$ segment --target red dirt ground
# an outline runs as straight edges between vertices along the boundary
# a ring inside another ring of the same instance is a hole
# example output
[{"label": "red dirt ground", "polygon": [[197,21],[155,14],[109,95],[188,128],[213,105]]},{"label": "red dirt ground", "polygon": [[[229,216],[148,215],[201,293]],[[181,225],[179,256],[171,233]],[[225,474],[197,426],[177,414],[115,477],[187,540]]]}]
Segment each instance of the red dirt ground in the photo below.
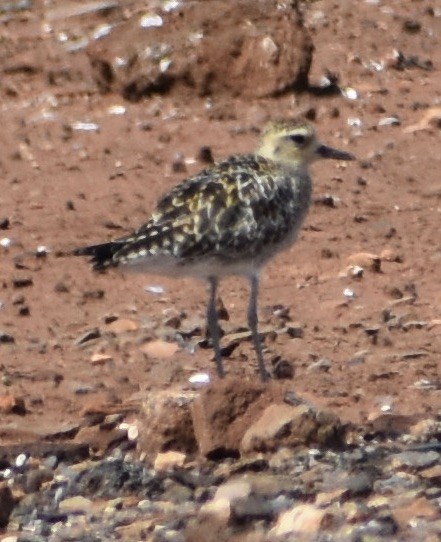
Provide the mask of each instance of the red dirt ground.
[{"label": "red dirt ground", "polygon": [[[267,362],[278,354],[295,365],[294,386],[299,395],[338,414],[343,420],[362,424],[386,411],[419,419],[439,416],[441,409],[441,291],[440,287],[441,237],[440,123],[441,113],[441,15],[433,0],[356,3],[326,0],[306,4],[306,23],[316,47],[310,80],[317,85],[328,70],[339,75],[340,86],[357,90],[358,100],[307,93],[254,100],[220,94],[207,98],[157,94],[132,104],[116,94],[101,95],[96,88],[84,49],[70,54],[59,37],[64,25],[72,32],[93,28],[108,20],[101,14],[59,21],[56,33],[46,33],[41,3],[29,12],[1,14],[0,44],[3,72],[0,89],[2,114],[0,172],[0,216],[9,220],[0,236],[11,239],[10,248],[0,247],[0,330],[14,338],[15,343],[0,343],[1,394],[25,399],[26,414],[1,416],[0,432],[3,442],[18,442],[58,433],[78,424],[86,408],[118,409],[136,402],[139,391],[188,386],[188,377],[201,369],[214,373],[210,349],[195,348],[155,356],[143,350],[148,340],[172,336],[172,329],[163,326],[172,315],[186,313],[180,327],[187,330],[204,321],[206,287],[190,279],[174,280],[153,276],[92,273],[86,261],[66,256],[71,248],[120,236],[146,221],[158,197],[186,176],[204,167],[197,159],[200,146],[209,145],[215,158],[252,150],[265,120],[314,111],[316,128],[323,142],[355,153],[358,159],[355,163],[317,163],[313,168],[315,202],[296,246],[276,258],[263,273],[260,301],[261,326],[268,326],[272,305],[288,306],[292,320],[304,328],[303,338],[291,338],[285,334],[266,338]],[[230,319],[224,326],[229,333],[244,324],[248,290],[242,281],[233,278],[222,284],[221,296]],[[244,379],[256,378],[254,353],[248,342],[242,342],[225,361],[228,373]],[[348,276],[348,257],[367,252],[381,257],[381,271],[370,269],[365,256],[356,256],[354,262],[365,269],[361,279]],[[100,329],[100,337],[79,346],[75,340],[93,327]],[[96,122],[100,131],[71,130],[72,122]],[[178,152],[188,161],[185,172],[174,172],[172,165]],[[164,287],[163,295],[144,291],[151,284]],[[48,247],[48,257],[34,257],[38,246]],[[125,114],[110,114],[114,105],[124,106]],[[330,360],[323,371],[313,364],[322,359]],[[404,62],[394,59],[394,49],[404,54]],[[344,297],[344,289],[354,290],[354,299]],[[113,324],[104,323],[108,315],[119,316]],[[399,125],[380,121],[397,116]],[[28,287],[19,282],[24,278],[33,281]]]}]

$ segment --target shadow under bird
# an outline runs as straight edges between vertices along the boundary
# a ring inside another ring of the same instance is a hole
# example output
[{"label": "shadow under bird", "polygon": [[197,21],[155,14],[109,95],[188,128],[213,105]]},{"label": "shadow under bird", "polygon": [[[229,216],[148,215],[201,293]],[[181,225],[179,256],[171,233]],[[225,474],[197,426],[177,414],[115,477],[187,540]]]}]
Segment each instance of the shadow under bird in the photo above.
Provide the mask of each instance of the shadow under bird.
[{"label": "shadow under bird", "polygon": [[257,306],[260,273],[263,267],[276,253],[292,246],[309,209],[312,187],[307,167],[316,159],[354,160],[353,154],[321,144],[317,139],[313,127],[303,120],[271,121],[263,131],[256,151],[252,154],[234,155],[181,182],[160,200],[150,219],[131,234],[108,242],[76,249],[74,255],[90,256],[93,269],[98,270],[120,266],[136,270],[173,276],[192,276],[206,280],[209,285],[209,298],[207,310],[207,323],[213,346],[217,373],[221,378],[225,375],[220,346],[220,331],[216,306],[217,291],[219,280],[228,275],[246,276],[251,284],[247,317],[257,357],[259,374],[263,382],[268,380],[258,329]]}]

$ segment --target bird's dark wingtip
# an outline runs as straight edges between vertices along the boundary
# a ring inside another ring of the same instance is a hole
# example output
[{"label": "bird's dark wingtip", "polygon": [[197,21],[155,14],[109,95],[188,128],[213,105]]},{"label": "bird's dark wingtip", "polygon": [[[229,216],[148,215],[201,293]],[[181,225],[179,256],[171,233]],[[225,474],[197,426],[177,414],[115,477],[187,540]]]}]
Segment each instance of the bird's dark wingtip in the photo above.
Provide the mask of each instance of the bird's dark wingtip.
[{"label": "bird's dark wingtip", "polygon": [[117,265],[113,259],[114,255],[121,246],[116,243],[110,242],[101,244],[82,247],[77,248],[72,251],[72,255],[77,256],[87,256],[91,257],[90,260],[93,269],[97,271],[102,271],[108,268]]}]

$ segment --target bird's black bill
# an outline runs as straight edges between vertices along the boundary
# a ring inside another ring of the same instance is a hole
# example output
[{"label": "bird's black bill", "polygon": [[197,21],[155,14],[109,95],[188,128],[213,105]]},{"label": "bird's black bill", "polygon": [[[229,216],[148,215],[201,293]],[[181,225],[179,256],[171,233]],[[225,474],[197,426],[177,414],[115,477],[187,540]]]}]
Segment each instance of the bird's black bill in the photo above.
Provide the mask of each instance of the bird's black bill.
[{"label": "bird's black bill", "polygon": [[323,158],[349,161],[350,160],[355,160],[355,156],[353,154],[343,151],[338,150],[334,148],[325,145],[321,145],[317,148],[316,152],[319,157]]}]

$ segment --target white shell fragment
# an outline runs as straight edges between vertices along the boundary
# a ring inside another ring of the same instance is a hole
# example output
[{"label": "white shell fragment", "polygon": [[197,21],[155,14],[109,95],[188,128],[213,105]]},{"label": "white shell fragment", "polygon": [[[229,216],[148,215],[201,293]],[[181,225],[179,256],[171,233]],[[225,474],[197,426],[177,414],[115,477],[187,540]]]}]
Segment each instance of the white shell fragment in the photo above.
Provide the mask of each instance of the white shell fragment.
[{"label": "white shell fragment", "polygon": [[352,299],[356,297],[356,295],[354,291],[350,288],[345,288],[343,292],[343,295],[347,298]]},{"label": "white shell fragment", "polygon": [[15,464],[17,468],[20,468],[24,466],[27,461],[27,456],[25,453],[21,453],[16,457]]},{"label": "white shell fragment", "polygon": [[398,117],[394,116],[390,116],[392,117],[386,117],[379,120],[378,125],[379,126],[401,125],[401,122]]},{"label": "white shell fragment", "polygon": [[349,126],[356,127],[361,127],[362,125],[362,120],[359,118],[351,117],[347,119],[347,123]]},{"label": "white shell fragment", "polygon": [[210,382],[210,376],[209,374],[204,372],[199,372],[201,373],[196,373],[189,378],[188,380],[191,385],[196,388],[199,388],[208,385]]},{"label": "white shell fragment", "polygon": [[102,24],[97,27],[94,30],[92,34],[93,39],[97,40],[104,37],[109,34],[112,30],[113,26],[109,24]]},{"label": "white shell fragment", "polygon": [[354,89],[350,87],[346,87],[341,89],[341,92],[344,97],[350,100],[357,100],[359,97],[358,92]]},{"label": "white shell fragment", "polygon": [[156,14],[146,14],[141,17],[140,21],[140,25],[142,28],[157,27],[161,27],[163,24],[163,20],[161,16]]},{"label": "white shell fragment", "polygon": [[126,112],[127,111],[125,106],[116,104],[114,105],[109,106],[107,110],[109,114],[114,115],[124,115]]},{"label": "white shell fragment", "polygon": [[165,12],[170,12],[176,9],[181,5],[181,1],[179,0],[166,0],[163,5],[162,8]]},{"label": "white shell fragment", "polygon": [[73,130],[80,131],[95,131],[95,132],[99,131],[99,125],[95,123],[89,122],[75,121],[77,122],[72,123],[71,126]]},{"label": "white shell fragment", "polygon": [[149,286],[146,286],[144,289],[145,291],[150,293],[160,295],[158,294],[163,294],[165,290],[164,289],[162,286],[158,285],[153,285]]},{"label": "white shell fragment", "polygon": [[4,248],[8,248],[11,246],[12,242],[11,238],[5,237],[1,239],[0,240],[0,246],[2,246]]},{"label": "white shell fragment", "polygon": [[38,257],[42,257],[47,255],[49,251],[48,247],[47,247],[43,245],[39,245],[36,250],[36,254]]}]

